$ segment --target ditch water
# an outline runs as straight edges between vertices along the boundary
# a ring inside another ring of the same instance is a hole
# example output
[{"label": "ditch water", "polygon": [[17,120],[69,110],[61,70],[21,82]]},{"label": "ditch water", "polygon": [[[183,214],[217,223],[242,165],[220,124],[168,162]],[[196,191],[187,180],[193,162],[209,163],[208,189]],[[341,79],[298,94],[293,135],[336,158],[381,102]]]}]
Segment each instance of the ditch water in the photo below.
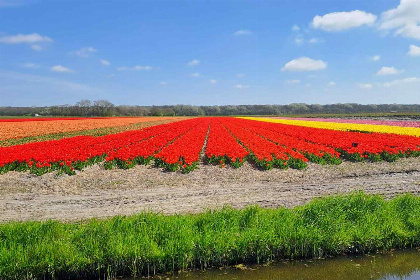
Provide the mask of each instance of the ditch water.
[{"label": "ditch water", "polygon": [[[235,267],[216,269],[211,269],[204,271],[190,271],[180,273],[161,275],[150,279],[175,279],[179,280],[188,279],[219,280],[233,279],[238,280],[267,280],[276,279],[289,280],[294,279],[309,280],[333,280],[331,279],[352,280],[379,279],[384,280],[420,280],[420,250],[407,250],[405,251],[396,251],[388,253],[359,256],[350,256],[327,259],[317,260],[285,261],[268,265],[244,266],[240,265]],[[127,280],[134,280],[134,278],[126,279]]]}]

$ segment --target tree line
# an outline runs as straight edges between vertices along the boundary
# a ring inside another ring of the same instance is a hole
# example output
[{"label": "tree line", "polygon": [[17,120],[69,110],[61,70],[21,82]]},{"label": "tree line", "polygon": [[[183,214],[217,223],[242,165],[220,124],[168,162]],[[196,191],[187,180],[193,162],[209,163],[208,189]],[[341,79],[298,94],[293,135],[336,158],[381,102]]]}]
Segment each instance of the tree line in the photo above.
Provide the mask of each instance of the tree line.
[{"label": "tree line", "polygon": [[322,105],[318,104],[314,104],[294,103],[286,105],[240,105],[206,106],[178,105],[157,106],[115,105],[107,100],[98,100],[94,101],[86,100],[82,100],[73,105],[68,104],[62,105],[43,107],[0,107],[0,116],[28,116],[32,115],[49,116],[81,116],[85,117],[106,116],[216,116],[239,115],[282,115],[305,114],[333,114],[380,113],[395,113],[402,112],[407,113],[420,112],[420,104],[370,104],[366,105],[353,103],[343,103]]}]

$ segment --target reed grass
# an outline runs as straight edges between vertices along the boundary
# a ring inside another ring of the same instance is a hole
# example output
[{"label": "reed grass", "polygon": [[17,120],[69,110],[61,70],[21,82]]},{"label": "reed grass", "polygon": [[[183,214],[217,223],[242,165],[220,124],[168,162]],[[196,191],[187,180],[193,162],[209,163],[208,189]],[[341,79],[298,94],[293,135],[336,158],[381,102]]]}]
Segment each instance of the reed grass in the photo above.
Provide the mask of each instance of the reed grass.
[{"label": "reed grass", "polygon": [[102,220],[93,219],[75,223],[67,223],[56,221],[34,222],[12,222],[0,224],[0,279],[67,279],[84,278],[101,279],[119,276],[137,276],[195,268],[232,265],[243,263],[263,263],[275,260],[332,256],[420,246],[420,197],[408,194],[387,200],[380,196],[361,193],[317,199],[303,206],[293,208],[263,209],[255,205],[238,211],[229,207],[196,214],[166,216],[162,214],[144,212],[133,216],[119,216]]}]

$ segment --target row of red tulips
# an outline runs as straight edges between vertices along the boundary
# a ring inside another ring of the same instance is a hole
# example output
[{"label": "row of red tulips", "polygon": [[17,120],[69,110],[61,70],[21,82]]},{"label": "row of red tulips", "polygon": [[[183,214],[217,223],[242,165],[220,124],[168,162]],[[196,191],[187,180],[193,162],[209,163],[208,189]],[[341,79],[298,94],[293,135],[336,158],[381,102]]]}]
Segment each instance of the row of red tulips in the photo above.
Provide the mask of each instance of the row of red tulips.
[{"label": "row of red tulips", "polygon": [[156,165],[165,167],[167,170],[176,171],[179,167],[184,173],[189,172],[197,168],[199,157],[203,147],[212,119],[208,118],[203,118],[199,124],[193,129],[176,140],[164,148],[154,156]]},{"label": "row of red tulips", "polygon": [[293,168],[302,169],[306,167],[306,163],[308,160],[304,155],[297,151],[291,146],[287,146],[279,145],[247,129],[243,122],[242,124],[240,119],[228,118],[220,118],[221,123],[225,126],[250,153],[250,158],[260,169],[270,169],[274,167],[283,168],[291,167]]},{"label": "row of red tulips", "polygon": [[[321,153],[330,155],[335,158],[338,154],[343,158],[355,161],[360,161],[367,158],[371,161],[385,160],[390,161],[394,161],[400,157],[420,156],[420,138],[414,136],[391,134],[350,132],[297,126],[240,119],[235,119],[235,122],[244,126],[251,130],[259,130],[260,134],[280,144],[284,143],[288,137],[295,141],[300,140],[308,143],[317,144],[320,148]],[[310,147],[306,146],[303,150],[303,154],[307,155],[306,151],[311,151]],[[292,145],[299,150],[299,147],[297,143]],[[269,134],[267,131],[275,133],[275,136]],[[327,150],[328,147],[334,149],[336,153],[330,149]],[[316,152],[312,149],[312,153],[316,155]],[[264,133],[261,129],[264,129]]]},{"label": "row of red tulips", "polygon": [[105,159],[105,168],[110,169],[116,166],[126,169],[134,166],[138,164],[148,164],[153,158],[157,159],[157,155],[154,155],[163,149],[176,139],[186,134],[187,134],[201,124],[195,120],[189,120],[171,124],[161,125],[149,128],[150,132],[155,134],[148,139],[142,141],[137,140],[132,144],[118,147],[107,153],[107,157]]},{"label": "row of red tulips", "polygon": [[249,153],[236,139],[226,128],[221,122],[221,118],[218,118],[212,121],[208,139],[206,146],[206,150],[205,155],[208,163],[213,164],[219,164],[223,167],[226,163],[230,164],[234,167],[240,167],[246,159]]},{"label": "row of red tulips", "polygon": [[[22,171],[30,169],[34,173],[39,175],[51,171],[58,169],[69,174],[74,174],[74,169],[80,170],[86,166],[105,160],[113,162],[115,155],[123,161],[129,161],[127,155],[132,156],[132,151],[143,151],[143,155],[147,157],[151,156],[162,147],[166,146],[169,142],[182,135],[196,126],[201,122],[196,119],[192,119],[179,122],[150,127],[137,131],[131,131],[103,136],[98,137],[88,136],[80,136],[58,140],[32,143],[7,147],[0,147],[0,173],[4,173],[12,170]],[[137,147],[142,144],[143,149]]]},{"label": "row of red tulips", "polygon": [[338,131],[223,117],[220,118],[199,118],[151,127],[138,131],[132,131],[98,137],[81,136],[59,140],[33,143],[8,147],[0,147],[0,173],[15,170],[20,171],[29,170],[38,175],[55,170],[71,174],[89,165],[105,161],[105,168],[130,168],[138,164],[146,164],[153,160],[157,166],[161,166],[171,171],[181,170],[186,173],[196,168],[202,151],[205,146],[205,158],[208,163],[224,165],[228,164],[238,168],[248,159],[262,169],[281,168],[290,167],[300,169],[305,168],[308,161],[326,164],[339,164],[343,158],[357,161],[367,159],[372,161],[383,160],[392,161],[404,156],[420,156],[420,137],[373,133],[372,134]]}]

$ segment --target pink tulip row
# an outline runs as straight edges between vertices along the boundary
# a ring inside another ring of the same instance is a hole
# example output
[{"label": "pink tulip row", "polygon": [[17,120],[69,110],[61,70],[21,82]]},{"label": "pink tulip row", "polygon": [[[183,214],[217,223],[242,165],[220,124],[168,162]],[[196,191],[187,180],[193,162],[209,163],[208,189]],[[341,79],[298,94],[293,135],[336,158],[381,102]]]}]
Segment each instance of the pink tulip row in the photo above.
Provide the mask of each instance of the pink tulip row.
[{"label": "pink tulip row", "polygon": [[359,119],[348,119],[326,118],[297,118],[277,117],[273,117],[271,118],[278,119],[289,119],[293,120],[312,121],[326,122],[345,123],[363,124],[376,125],[398,126],[401,127],[411,127],[420,128],[420,121],[389,121],[381,120]]}]

